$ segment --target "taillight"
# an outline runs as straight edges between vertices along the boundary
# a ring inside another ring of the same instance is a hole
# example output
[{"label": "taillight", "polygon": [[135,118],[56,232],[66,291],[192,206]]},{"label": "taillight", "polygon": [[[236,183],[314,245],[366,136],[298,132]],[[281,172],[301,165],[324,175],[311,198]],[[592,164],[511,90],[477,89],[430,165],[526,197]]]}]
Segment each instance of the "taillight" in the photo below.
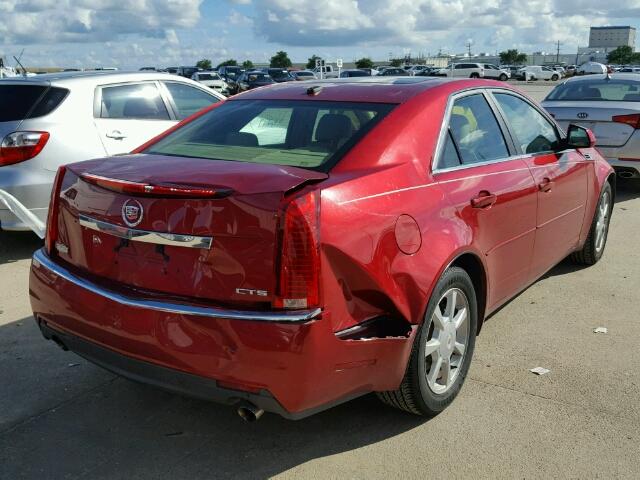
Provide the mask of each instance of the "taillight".
[{"label": "taillight", "polygon": [[156,185],[140,182],[134,182],[125,180],[113,179],[87,173],[79,175],[83,180],[94,185],[116,192],[137,195],[183,198],[220,198],[228,195],[233,192],[229,189],[193,186],[171,185]]},{"label": "taillight", "polygon": [[301,309],[319,306],[320,302],[319,207],[319,200],[317,192],[312,192],[291,201],[285,209],[283,220],[282,252],[280,260],[279,285],[278,293],[273,303],[274,308],[295,309]]},{"label": "taillight", "polygon": [[631,114],[627,115],[618,115],[612,117],[612,121],[618,123],[623,123],[628,125],[636,129],[640,129],[640,114]]},{"label": "taillight", "polygon": [[48,254],[51,255],[58,236],[58,216],[61,188],[66,170],[65,166],[60,166],[57,171],[52,190],[47,219],[47,227],[45,237],[45,249]]},{"label": "taillight", "polygon": [[8,135],[3,139],[0,145],[0,166],[4,166],[19,163],[33,158],[39,154],[45,146],[50,136],[48,132],[38,132],[25,131],[21,132],[15,132]]}]

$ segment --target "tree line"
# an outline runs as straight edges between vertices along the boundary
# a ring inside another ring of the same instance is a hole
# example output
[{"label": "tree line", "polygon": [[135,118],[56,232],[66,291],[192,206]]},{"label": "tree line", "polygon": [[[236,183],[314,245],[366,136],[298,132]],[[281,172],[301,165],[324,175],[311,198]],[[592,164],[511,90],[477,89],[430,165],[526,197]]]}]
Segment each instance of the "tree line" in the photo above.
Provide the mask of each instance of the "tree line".
[{"label": "tree line", "polygon": [[[527,60],[527,55],[518,51],[517,49],[510,49],[499,53],[500,60],[502,64],[524,64]],[[270,58],[269,66],[275,68],[292,68],[292,62],[285,51],[279,51]],[[240,64],[236,59],[228,59],[218,64],[216,68],[224,66],[240,66],[247,70],[256,68],[251,60],[246,60]],[[355,68],[374,68],[374,61],[368,57],[363,57],[355,61]],[[210,70],[214,67],[212,61],[208,59],[203,59],[196,62],[196,67],[206,70]],[[317,60],[321,60],[320,56],[315,54],[308,58],[306,65],[307,70],[315,68]],[[389,65],[393,67],[401,67],[405,62],[405,58],[393,58],[389,60]],[[628,62],[615,62],[609,61],[612,63],[630,63]]]}]

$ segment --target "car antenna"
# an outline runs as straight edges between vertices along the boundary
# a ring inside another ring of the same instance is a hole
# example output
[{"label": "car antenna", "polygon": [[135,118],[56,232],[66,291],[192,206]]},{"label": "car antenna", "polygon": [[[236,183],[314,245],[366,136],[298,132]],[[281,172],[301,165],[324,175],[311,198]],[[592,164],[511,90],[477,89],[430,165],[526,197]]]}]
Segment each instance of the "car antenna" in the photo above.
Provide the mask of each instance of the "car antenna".
[{"label": "car antenna", "polygon": [[322,86],[316,85],[318,86],[314,86],[307,88],[306,93],[307,95],[312,96],[318,95],[321,91],[322,90]]}]

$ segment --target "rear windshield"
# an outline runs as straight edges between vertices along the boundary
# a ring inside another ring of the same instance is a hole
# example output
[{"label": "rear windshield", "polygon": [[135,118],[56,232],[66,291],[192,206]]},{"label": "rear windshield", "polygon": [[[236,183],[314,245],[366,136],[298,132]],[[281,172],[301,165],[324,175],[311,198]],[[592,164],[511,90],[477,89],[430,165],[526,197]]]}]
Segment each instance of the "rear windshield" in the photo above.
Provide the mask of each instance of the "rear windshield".
[{"label": "rear windshield", "polygon": [[225,103],[154,144],[143,153],[152,154],[294,166],[327,171],[368,131],[393,109],[394,105],[361,103],[309,101],[260,100],[238,100]]},{"label": "rear windshield", "polygon": [[268,74],[264,73],[252,73],[247,75],[247,78],[249,82],[268,82],[272,81],[272,77]]},{"label": "rear windshield", "polygon": [[46,115],[54,110],[64,99],[68,92],[66,89],[54,88],[49,88],[45,86],[33,85],[0,85],[0,122],[13,121],[20,121],[29,118],[35,118]]},{"label": "rear windshield", "polygon": [[207,74],[198,74],[198,79],[201,80],[217,80],[219,77],[217,75]]},{"label": "rear windshield", "polygon": [[613,101],[640,102],[640,81],[628,79],[611,79],[599,78],[565,83],[556,87],[546,98],[547,101]]}]

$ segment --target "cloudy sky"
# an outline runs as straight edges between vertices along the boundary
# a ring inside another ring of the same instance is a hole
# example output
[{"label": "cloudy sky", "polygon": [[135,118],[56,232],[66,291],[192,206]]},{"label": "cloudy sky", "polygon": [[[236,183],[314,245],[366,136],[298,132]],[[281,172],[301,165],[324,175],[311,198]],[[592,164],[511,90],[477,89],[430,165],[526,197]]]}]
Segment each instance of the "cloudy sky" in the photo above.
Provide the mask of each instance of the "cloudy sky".
[{"label": "cloudy sky", "polygon": [[228,58],[265,62],[277,50],[286,50],[294,61],[304,61],[314,52],[330,60],[341,57],[347,60],[367,56],[380,60],[409,53],[415,54],[456,53],[465,51],[465,44],[471,40],[473,52],[494,52],[508,48],[518,48],[525,51],[555,51],[555,41],[562,42],[562,52],[571,53],[588,43],[588,30],[591,25],[625,25],[640,26],[640,0],[263,0],[0,0],[0,54],[8,59],[24,50],[24,65],[80,67],[111,66],[130,68],[149,66],[191,65],[200,58],[210,58],[216,63]]}]

